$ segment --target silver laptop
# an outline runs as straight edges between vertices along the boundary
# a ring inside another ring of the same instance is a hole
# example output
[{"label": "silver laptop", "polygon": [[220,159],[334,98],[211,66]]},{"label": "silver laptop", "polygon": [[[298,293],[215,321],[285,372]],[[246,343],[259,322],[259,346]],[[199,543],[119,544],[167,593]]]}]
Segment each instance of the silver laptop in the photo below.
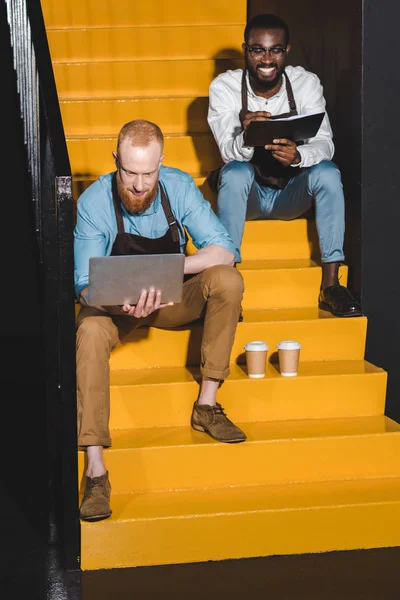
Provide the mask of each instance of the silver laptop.
[{"label": "silver laptop", "polygon": [[89,276],[88,299],[90,305],[110,306],[128,304],[136,304],[142,291],[153,288],[162,292],[161,299],[162,303],[172,302],[177,303],[181,301],[184,275],[184,265],[185,255],[178,254],[163,254],[93,257],[89,258]]}]

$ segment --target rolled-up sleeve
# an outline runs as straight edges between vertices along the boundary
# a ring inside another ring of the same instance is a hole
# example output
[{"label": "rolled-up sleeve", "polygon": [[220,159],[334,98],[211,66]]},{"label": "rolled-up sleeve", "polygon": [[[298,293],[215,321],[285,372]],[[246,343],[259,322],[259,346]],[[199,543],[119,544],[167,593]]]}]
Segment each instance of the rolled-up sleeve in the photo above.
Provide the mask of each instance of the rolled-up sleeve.
[{"label": "rolled-up sleeve", "polygon": [[223,247],[235,255],[235,248],[233,242],[225,228],[217,216],[213,211],[209,202],[205,199],[192,178],[187,184],[184,196],[182,199],[182,207],[181,222],[184,226],[192,239],[194,246],[198,249],[211,245],[217,245]]},{"label": "rolled-up sleeve", "polygon": [[79,297],[81,290],[88,286],[89,280],[89,258],[95,256],[107,256],[107,245],[105,233],[101,231],[92,215],[87,203],[79,200],[77,204],[77,216],[76,225],[74,231],[74,283],[76,296]]},{"label": "rolled-up sleeve", "polygon": [[237,106],[233,92],[220,78],[216,78],[211,84],[209,88],[209,98],[208,121],[209,125],[219,149],[223,161],[226,163],[236,160],[241,162],[248,161],[252,158],[254,152],[253,148],[243,146],[243,131],[239,117],[240,107]]}]

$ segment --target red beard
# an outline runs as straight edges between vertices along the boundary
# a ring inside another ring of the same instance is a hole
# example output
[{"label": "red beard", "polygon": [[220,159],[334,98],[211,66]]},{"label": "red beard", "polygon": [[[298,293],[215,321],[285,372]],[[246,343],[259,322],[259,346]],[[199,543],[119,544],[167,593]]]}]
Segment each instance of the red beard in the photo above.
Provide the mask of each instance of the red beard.
[{"label": "red beard", "polygon": [[124,206],[129,213],[143,213],[151,206],[155,199],[158,191],[158,177],[154,186],[149,190],[141,197],[135,197],[127,188],[123,187],[119,177],[117,175],[117,186],[119,195],[122,202]]}]

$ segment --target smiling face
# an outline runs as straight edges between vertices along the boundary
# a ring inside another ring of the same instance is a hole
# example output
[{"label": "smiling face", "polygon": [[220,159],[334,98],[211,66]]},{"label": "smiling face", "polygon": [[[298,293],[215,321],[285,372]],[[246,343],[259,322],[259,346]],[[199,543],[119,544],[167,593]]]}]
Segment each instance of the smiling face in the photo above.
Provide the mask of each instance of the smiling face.
[{"label": "smiling face", "polygon": [[[286,45],[286,37],[283,29],[269,29],[255,28],[251,30],[247,44],[242,45],[245,55],[245,62],[254,91],[271,95],[277,91],[281,84],[281,78],[287,61],[286,57],[290,49],[290,45]],[[269,49],[278,48],[286,48],[285,52],[275,55],[271,52],[257,54],[257,51],[250,51],[249,48],[265,48]]]},{"label": "smiling face", "polygon": [[155,140],[144,146],[134,146],[129,138],[125,138],[119,146],[118,155],[114,153],[114,157],[117,168],[117,184],[118,190],[121,200],[128,212],[133,213],[143,212],[149,208],[157,195],[159,178],[159,170],[163,159],[162,152],[162,148],[159,142]]}]

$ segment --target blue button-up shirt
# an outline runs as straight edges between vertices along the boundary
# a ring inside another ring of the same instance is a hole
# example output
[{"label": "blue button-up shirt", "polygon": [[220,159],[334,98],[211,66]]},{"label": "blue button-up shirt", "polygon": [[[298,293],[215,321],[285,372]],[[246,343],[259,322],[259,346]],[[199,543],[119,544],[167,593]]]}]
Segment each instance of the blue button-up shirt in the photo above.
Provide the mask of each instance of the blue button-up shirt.
[{"label": "blue button-up shirt", "polygon": [[[110,255],[117,232],[117,225],[111,187],[113,172],[100,177],[82,193],[77,204],[77,218],[74,233],[74,271],[75,291],[78,298],[82,289],[88,286],[90,257]],[[162,166],[158,175],[168,197],[172,211],[178,224],[181,252],[185,253],[188,240],[184,227],[192,239],[194,246],[198,249],[211,245],[218,245],[235,254],[234,245],[227,231],[213,211],[210,204],[203,196],[190,175],[178,169]],[[159,238],[167,232],[168,224],[161,204],[160,189],[152,205],[143,213],[129,214],[122,204],[123,221],[125,232],[149,238]]]}]

